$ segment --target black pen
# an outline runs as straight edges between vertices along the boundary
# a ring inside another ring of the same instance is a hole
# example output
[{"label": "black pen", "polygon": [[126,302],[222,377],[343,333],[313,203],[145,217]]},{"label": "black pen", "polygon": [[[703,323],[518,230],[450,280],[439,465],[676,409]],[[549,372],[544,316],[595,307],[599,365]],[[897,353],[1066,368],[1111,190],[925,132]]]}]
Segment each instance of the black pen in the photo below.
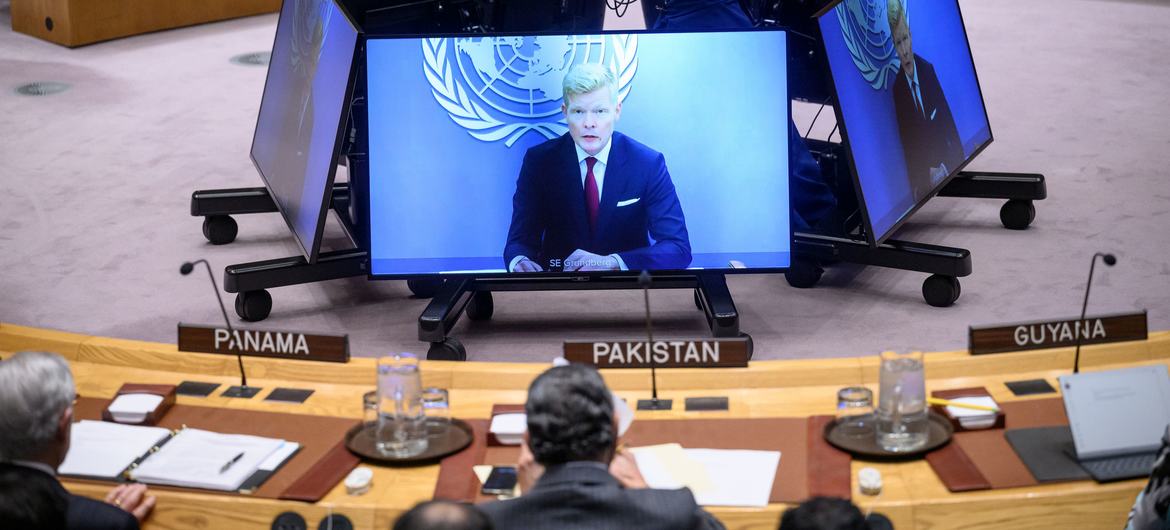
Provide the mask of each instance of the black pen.
[{"label": "black pen", "polygon": [[228,470],[237,462],[244,456],[245,452],[241,452],[238,454],[222,466],[219,472],[221,474]]}]

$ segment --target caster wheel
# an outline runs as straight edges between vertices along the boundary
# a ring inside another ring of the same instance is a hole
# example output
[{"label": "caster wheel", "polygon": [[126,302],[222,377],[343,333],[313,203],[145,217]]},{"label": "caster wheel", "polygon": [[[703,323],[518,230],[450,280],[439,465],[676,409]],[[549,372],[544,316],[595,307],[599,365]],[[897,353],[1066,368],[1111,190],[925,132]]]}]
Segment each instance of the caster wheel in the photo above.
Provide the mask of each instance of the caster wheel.
[{"label": "caster wheel", "polygon": [[238,233],[238,225],[231,216],[223,215],[215,215],[205,217],[202,228],[203,234],[208,241],[215,245],[221,245],[230,243],[234,241]]},{"label": "caster wheel", "polygon": [[494,311],[494,303],[491,291],[480,291],[474,293],[467,307],[466,312],[467,316],[473,321],[486,321],[491,319]]},{"label": "caster wheel", "polygon": [[1005,228],[1016,230],[1023,230],[1029,227],[1035,218],[1035,208],[1033,202],[1029,200],[1012,199],[1007,201],[1000,209],[1000,219]]},{"label": "caster wheel", "polygon": [[408,288],[415,297],[422,298],[432,298],[437,292],[442,283],[442,280],[434,279],[414,279],[406,281]]},{"label": "caster wheel", "polygon": [[260,290],[256,291],[248,291],[237,294],[235,305],[237,315],[242,319],[249,322],[254,322],[264,320],[269,316],[272,305],[272,299],[270,294],[265,290]]},{"label": "caster wheel", "polygon": [[466,349],[460,342],[453,337],[447,337],[443,342],[433,342],[428,350],[427,356],[427,360],[465,361],[467,357]]},{"label": "caster wheel", "polygon": [[930,276],[923,282],[922,291],[923,297],[928,304],[935,307],[949,307],[958,299],[961,293],[961,286],[957,277],[936,274]]},{"label": "caster wheel", "polygon": [[751,335],[742,331],[739,336],[744,339],[745,337],[746,341],[747,358],[749,361],[752,359],[754,351],[754,341]]},{"label": "caster wheel", "polygon": [[703,310],[703,306],[700,293],[698,289],[695,289],[693,293],[693,300],[695,305],[697,309],[701,311]]},{"label": "caster wheel", "polygon": [[785,278],[789,285],[796,288],[810,288],[816,285],[824,272],[817,261],[808,259],[794,259],[791,264],[790,268],[785,272]]}]

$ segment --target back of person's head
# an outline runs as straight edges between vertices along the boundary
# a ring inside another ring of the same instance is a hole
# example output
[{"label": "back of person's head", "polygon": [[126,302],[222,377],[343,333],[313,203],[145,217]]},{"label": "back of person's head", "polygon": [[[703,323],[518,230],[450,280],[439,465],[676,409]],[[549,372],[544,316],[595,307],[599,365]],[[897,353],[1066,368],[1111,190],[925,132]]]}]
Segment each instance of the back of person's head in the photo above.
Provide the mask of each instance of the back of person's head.
[{"label": "back of person's head", "polygon": [[41,352],[21,352],[6,360],[0,361],[0,412],[0,460],[30,460],[43,451],[57,438],[60,417],[71,404],[75,394],[74,382],[68,365],[64,359],[57,354]]},{"label": "back of person's head", "polygon": [[865,530],[869,528],[864,517],[858,508],[849,501],[844,499],[829,497],[814,497],[807,500],[796,507],[788,509],[783,513],[780,524],[780,530]]},{"label": "back of person's head", "polygon": [[607,86],[610,90],[611,101],[616,102],[618,92],[616,79],[612,70],[600,64],[588,63],[580,63],[571,67],[563,79],[562,87],[563,91],[562,95],[566,106],[569,102],[570,97],[589,93]]},{"label": "back of person's head", "polygon": [[537,377],[530,387],[526,406],[529,446],[536,461],[546,466],[575,461],[600,461],[608,463],[616,443],[616,428],[614,422],[614,410],[611,394],[600,375],[594,368],[578,364],[551,368]]},{"label": "back of person's head", "polygon": [[392,530],[491,530],[492,526],[487,517],[472,505],[441,500],[425,501],[418,504],[398,518],[394,525]]},{"label": "back of person's head", "polygon": [[0,466],[0,528],[7,529],[36,530],[65,530],[66,523],[67,500],[59,488],[54,487],[53,480],[50,476],[42,472],[17,466]]}]

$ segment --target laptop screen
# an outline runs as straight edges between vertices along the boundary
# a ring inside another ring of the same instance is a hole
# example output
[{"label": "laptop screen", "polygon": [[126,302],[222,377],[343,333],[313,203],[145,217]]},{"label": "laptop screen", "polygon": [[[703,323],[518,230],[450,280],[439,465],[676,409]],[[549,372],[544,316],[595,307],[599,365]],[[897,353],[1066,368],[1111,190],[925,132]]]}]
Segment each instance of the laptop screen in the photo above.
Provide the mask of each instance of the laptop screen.
[{"label": "laptop screen", "polygon": [[1170,380],[1165,366],[1157,365],[1061,376],[1059,380],[1078,458],[1086,459],[1156,451],[1160,446],[1161,438],[1170,420]]}]

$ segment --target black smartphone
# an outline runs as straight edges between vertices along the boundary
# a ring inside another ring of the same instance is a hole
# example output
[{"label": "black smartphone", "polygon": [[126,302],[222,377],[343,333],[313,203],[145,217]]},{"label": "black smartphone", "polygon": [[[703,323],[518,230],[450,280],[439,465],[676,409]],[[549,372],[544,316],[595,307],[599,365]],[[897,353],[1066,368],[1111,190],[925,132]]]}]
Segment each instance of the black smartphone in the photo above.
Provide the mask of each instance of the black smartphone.
[{"label": "black smartphone", "polygon": [[486,481],[484,483],[481,490],[484,495],[494,495],[511,494],[517,483],[517,471],[515,467],[507,466],[494,466]]}]

